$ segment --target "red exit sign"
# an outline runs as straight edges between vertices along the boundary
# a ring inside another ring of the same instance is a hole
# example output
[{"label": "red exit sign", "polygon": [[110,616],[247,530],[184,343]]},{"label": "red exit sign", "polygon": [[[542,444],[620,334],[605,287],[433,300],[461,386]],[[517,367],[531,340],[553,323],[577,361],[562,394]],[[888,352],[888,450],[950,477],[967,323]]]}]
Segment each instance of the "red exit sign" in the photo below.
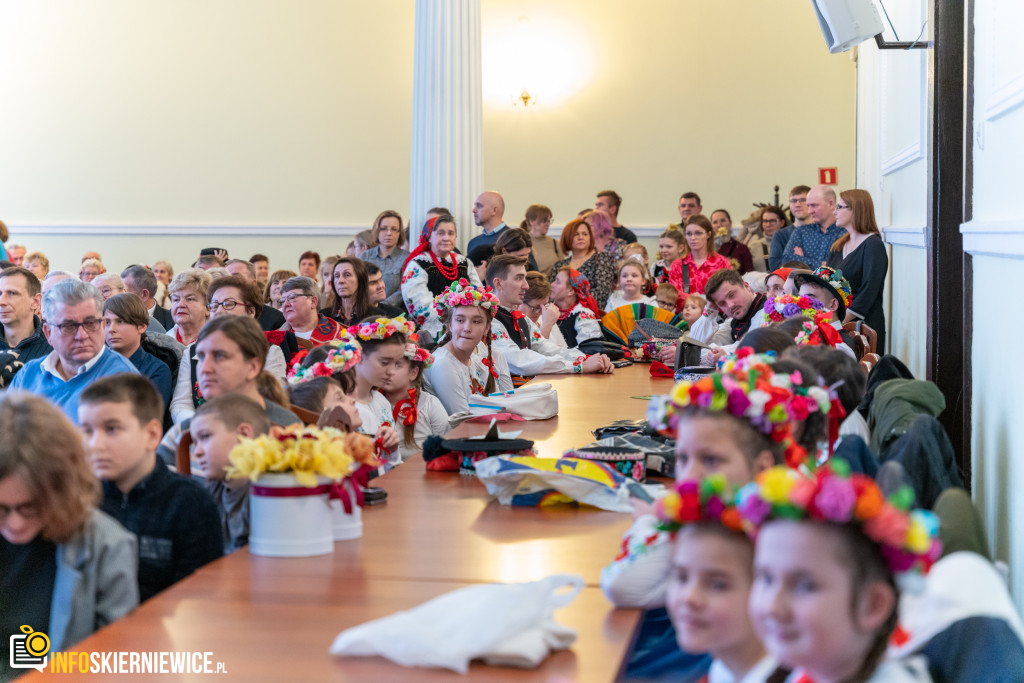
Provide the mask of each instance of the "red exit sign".
[{"label": "red exit sign", "polygon": [[828,168],[819,168],[819,184],[826,185],[835,185],[838,183],[837,176],[837,167],[832,167]]}]

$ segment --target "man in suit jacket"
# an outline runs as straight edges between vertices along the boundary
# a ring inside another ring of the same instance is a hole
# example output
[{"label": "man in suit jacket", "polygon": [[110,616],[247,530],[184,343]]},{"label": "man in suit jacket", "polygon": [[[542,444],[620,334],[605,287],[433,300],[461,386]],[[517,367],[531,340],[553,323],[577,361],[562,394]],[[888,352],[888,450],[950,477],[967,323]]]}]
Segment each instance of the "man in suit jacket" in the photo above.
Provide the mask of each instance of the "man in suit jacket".
[{"label": "man in suit jacket", "polygon": [[170,311],[159,306],[153,297],[158,288],[157,280],[152,270],[142,265],[131,265],[121,273],[121,278],[125,286],[126,291],[136,294],[142,299],[151,319],[155,320],[166,330],[170,330],[175,325]]},{"label": "man in suit jacket", "polygon": [[[256,287],[260,287],[256,274],[255,266],[250,262],[239,259],[231,259],[224,265],[232,275],[240,277]],[[287,321],[279,310],[268,305],[263,307],[257,321],[264,331],[271,331],[279,329]]]}]

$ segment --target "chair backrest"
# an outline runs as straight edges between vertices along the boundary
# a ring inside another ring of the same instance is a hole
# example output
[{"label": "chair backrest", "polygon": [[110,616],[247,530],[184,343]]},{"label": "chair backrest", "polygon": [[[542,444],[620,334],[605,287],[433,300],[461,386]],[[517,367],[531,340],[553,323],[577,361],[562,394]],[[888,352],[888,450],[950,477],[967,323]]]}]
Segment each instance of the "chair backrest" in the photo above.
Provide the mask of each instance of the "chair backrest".
[{"label": "chair backrest", "polygon": [[290,410],[301,420],[304,425],[317,425],[320,415],[311,411],[292,404]]},{"label": "chair backrest", "polygon": [[866,338],[865,346],[867,347],[867,352],[873,354],[877,353],[877,332],[862,321],[859,320],[846,323],[843,325],[843,329]]},{"label": "chair backrest", "polygon": [[175,464],[177,469],[180,474],[187,476],[191,475],[190,462],[191,456],[190,451],[192,443],[192,438],[189,431],[184,431],[181,435],[177,448],[175,456]]},{"label": "chair backrest", "polygon": [[871,370],[880,359],[880,356],[876,353],[867,353],[860,359],[859,363],[860,367],[864,370],[866,374],[870,374]]}]

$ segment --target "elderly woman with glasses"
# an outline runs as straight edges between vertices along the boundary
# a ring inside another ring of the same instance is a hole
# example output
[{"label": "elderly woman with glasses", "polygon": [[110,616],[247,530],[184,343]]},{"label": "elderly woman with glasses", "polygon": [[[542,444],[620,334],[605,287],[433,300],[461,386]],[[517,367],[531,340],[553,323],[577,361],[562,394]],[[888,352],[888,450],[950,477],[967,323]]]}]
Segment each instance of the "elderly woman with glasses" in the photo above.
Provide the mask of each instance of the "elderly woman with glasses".
[{"label": "elderly woman with glasses", "polygon": [[286,321],[280,330],[293,332],[297,339],[299,346],[306,348],[325,344],[333,340],[346,338],[346,328],[336,321],[319,312],[319,287],[314,279],[300,276],[289,279],[281,287],[281,309]]}]

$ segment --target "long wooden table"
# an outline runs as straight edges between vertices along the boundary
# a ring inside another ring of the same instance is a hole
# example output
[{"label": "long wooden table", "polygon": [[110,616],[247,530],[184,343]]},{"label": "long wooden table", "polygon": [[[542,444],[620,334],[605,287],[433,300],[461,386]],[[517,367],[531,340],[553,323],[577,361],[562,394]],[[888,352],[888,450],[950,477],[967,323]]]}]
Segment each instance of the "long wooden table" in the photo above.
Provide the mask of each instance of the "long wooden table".
[{"label": "long wooden table", "polygon": [[[364,537],[336,544],[333,554],[318,557],[287,559],[253,556],[245,548],[209,565],[142,605],[135,613],[91,636],[73,649],[86,652],[158,651],[209,651],[224,664],[231,680],[388,681],[453,679],[453,672],[401,667],[379,658],[332,658],[327,647],[341,630],[414,606],[443,593],[475,583],[532,581],[557,573],[576,573],[588,584],[572,604],[556,612],[556,620],[577,629],[579,637],[572,649],[548,657],[536,672],[473,664],[470,680],[593,681],[615,680],[631,646],[640,611],[614,609],[597,588],[600,570],[614,554],[630,520],[627,515],[569,506],[545,508],[511,508],[490,500],[479,480],[457,474],[428,472],[417,457],[375,481],[390,493],[386,503],[364,509]],[[552,420],[506,423],[504,429],[522,429],[524,437],[534,439],[539,457],[553,457],[594,440],[591,430],[614,420],[643,417],[647,402],[628,397],[668,391],[672,381],[650,379],[646,366],[633,366],[609,376],[555,376],[536,379],[553,383],[559,392],[560,415]],[[483,434],[487,424],[462,424],[452,435]],[[175,680],[176,676],[164,674],[153,678]]]}]

